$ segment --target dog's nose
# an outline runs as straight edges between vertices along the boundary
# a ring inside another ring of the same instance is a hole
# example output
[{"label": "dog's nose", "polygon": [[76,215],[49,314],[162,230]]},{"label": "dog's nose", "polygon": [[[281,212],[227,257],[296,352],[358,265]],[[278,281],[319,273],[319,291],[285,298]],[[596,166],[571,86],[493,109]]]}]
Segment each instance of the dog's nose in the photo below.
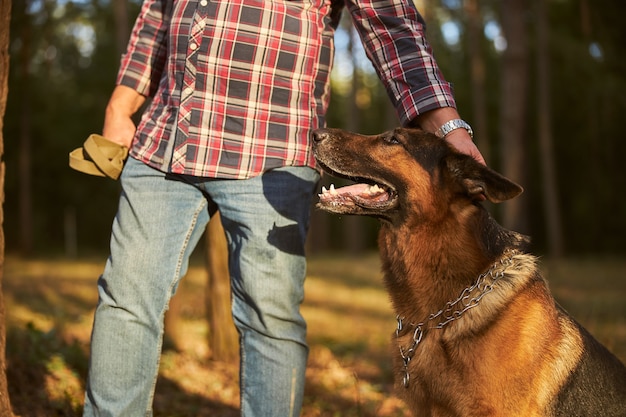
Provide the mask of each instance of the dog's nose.
[{"label": "dog's nose", "polygon": [[329,136],[329,132],[325,129],[317,129],[312,132],[312,137],[313,141],[317,143],[322,141],[328,138]]}]

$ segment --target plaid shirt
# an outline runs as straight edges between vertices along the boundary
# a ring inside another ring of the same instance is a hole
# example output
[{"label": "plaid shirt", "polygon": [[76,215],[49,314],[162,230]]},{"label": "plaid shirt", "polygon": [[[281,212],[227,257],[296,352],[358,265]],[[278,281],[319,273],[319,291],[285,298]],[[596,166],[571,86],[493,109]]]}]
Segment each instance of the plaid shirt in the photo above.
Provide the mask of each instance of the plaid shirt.
[{"label": "plaid shirt", "polygon": [[[117,83],[127,86],[152,99],[141,119],[131,151],[132,156],[162,171],[205,177],[242,179],[251,177],[278,166],[315,166],[309,139],[311,130],[325,125],[325,115],[329,100],[329,81],[333,52],[333,25],[330,0],[145,0],[134,27],[127,51],[122,60]],[[450,87],[440,74],[424,36],[422,19],[410,0],[347,0],[346,4],[366,49],[396,108],[402,122],[407,123],[421,113],[438,107],[455,106]]]}]

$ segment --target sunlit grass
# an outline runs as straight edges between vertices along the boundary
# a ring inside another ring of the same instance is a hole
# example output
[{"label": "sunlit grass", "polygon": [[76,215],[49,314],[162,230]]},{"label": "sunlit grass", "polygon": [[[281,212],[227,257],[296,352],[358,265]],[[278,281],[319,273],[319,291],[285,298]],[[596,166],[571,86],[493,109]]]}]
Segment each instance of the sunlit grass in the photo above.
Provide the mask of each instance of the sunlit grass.
[{"label": "sunlit grass", "polygon": [[[393,394],[389,341],[396,324],[388,296],[383,288],[379,262],[376,253],[358,258],[326,256],[310,258],[303,313],[308,322],[311,351],[308,370],[304,417],[326,416],[357,417],[369,416],[390,417],[408,416],[407,410]],[[97,300],[96,283],[105,261],[27,260],[7,257],[3,282],[7,316],[7,342],[8,374],[11,397],[16,413],[24,416],[80,416],[87,362],[89,338],[94,307]],[[208,331],[204,308],[205,271],[201,263],[190,269],[176,296],[174,340],[177,350],[168,349],[163,354],[155,399],[155,416],[238,416],[238,370],[236,364],[209,361],[206,339]],[[544,260],[542,266],[558,301],[612,351],[626,362],[626,259],[576,259],[556,261]]]}]

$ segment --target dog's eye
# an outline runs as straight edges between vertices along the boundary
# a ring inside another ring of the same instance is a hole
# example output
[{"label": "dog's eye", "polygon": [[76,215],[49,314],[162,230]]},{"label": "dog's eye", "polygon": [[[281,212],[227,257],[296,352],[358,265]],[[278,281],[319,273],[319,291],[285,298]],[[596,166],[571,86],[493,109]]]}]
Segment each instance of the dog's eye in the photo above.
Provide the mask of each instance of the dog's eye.
[{"label": "dog's eye", "polygon": [[389,144],[396,145],[401,143],[395,135],[391,134],[383,136],[384,143],[385,142]]}]

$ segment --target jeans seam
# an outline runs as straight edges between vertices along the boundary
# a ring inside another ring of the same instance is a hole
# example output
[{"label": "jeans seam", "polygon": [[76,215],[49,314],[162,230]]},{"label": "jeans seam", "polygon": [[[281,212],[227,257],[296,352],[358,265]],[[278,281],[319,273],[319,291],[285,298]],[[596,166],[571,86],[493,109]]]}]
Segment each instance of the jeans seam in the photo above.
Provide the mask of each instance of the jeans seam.
[{"label": "jeans seam", "polygon": [[[161,322],[163,323],[165,315],[168,309],[171,298],[173,296],[172,291],[174,287],[183,277],[179,276],[186,250],[196,225],[200,212],[206,208],[206,200],[203,200],[198,208],[194,213],[193,217],[179,253],[179,257],[173,279],[169,288],[169,296],[167,304],[161,313]],[[151,392],[148,404],[150,405],[146,413],[146,417],[152,417],[152,406],[154,399],[156,385],[158,380],[160,364],[162,355],[162,350],[164,335],[164,326],[161,327],[158,344],[160,352],[157,356],[156,369],[151,388]]]}]

